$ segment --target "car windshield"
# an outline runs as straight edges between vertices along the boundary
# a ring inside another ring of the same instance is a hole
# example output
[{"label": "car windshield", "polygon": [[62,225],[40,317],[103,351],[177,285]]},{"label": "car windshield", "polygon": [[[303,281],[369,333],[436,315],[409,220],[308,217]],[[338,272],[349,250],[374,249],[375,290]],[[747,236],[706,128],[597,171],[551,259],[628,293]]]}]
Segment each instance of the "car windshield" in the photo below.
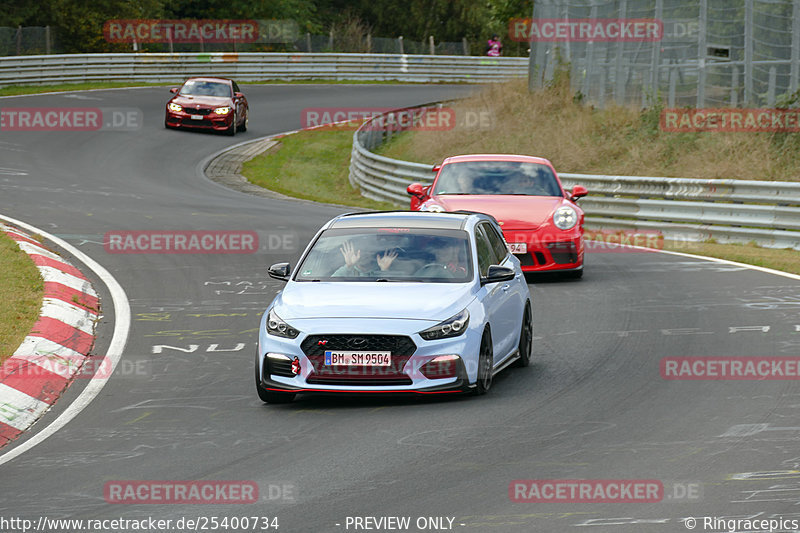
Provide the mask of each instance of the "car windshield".
[{"label": "car windshield", "polygon": [[183,85],[180,91],[180,95],[203,96],[227,97],[231,96],[231,89],[229,85],[224,83],[208,81],[190,80]]},{"label": "car windshield", "polygon": [[563,195],[552,170],[545,164],[510,161],[477,161],[473,162],[450,163],[443,166],[432,194],[438,195],[457,194],[559,196]]},{"label": "car windshield", "polygon": [[391,228],[347,228],[326,230],[322,233],[297,269],[296,281],[378,281],[464,283],[472,279],[473,271],[468,235],[466,231],[395,227]]}]

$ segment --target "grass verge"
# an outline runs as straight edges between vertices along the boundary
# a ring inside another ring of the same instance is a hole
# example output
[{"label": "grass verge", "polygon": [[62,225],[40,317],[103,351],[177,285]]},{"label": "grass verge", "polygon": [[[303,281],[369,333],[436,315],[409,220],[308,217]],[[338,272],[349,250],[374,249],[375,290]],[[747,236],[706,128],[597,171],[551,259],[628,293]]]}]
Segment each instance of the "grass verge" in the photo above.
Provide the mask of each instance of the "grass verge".
[{"label": "grass verge", "polygon": [[[0,96],[10,96],[27,95],[54,92],[66,92],[86,90],[137,87],[151,87],[180,86],[181,82],[168,83],[120,82],[85,82],[83,83],[70,83],[46,85],[13,85],[0,88]],[[247,82],[237,82],[242,86],[252,85],[289,84],[341,84],[346,85],[397,84],[422,85],[421,83],[362,80],[297,80],[293,81],[279,80],[266,80]]]},{"label": "grass verge", "polygon": [[358,190],[351,186],[348,178],[353,131],[303,131],[282,138],[279,145],[266,153],[260,155],[243,165],[242,173],[250,182],[265,188],[290,196],[319,202],[345,205],[377,210],[396,209],[392,204],[376,201],[363,197]]},{"label": "grass verge", "polygon": [[30,331],[38,317],[42,302],[44,285],[38,270],[27,254],[18,248],[16,242],[0,231],[0,299],[3,303],[0,307],[0,363],[12,355]]},{"label": "grass verge", "polygon": [[754,244],[727,244],[708,242],[686,242],[664,241],[664,250],[707,256],[778,270],[800,275],[800,255],[797,250],[787,249],[776,249],[760,247]]},{"label": "grass verge", "polygon": [[[455,111],[456,127],[446,131],[416,131],[398,135],[378,150],[381,155],[403,160],[434,164],[449,156],[472,153],[514,153],[547,157],[560,172],[596,174],[788,181],[800,181],[800,136],[795,133],[720,132],[680,133],[661,131],[659,121],[663,105],[659,102],[647,109],[611,105],[601,110],[581,103],[582,98],[571,91],[568,79],[563,78],[559,83],[533,94],[529,93],[524,79],[490,85],[472,96],[448,105]],[[483,126],[470,126],[469,116],[479,116],[484,117]]]}]

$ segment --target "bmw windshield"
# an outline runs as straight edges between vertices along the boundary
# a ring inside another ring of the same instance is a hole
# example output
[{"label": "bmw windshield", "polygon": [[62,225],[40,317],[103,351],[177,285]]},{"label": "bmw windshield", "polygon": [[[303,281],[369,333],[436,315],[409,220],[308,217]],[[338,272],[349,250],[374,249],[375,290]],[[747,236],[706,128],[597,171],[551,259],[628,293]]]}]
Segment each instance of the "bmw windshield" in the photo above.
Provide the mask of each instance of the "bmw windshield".
[{"label": "bmw windshield", "polygon": [[182,87],[180,91],[180,95],[187,96],[201,96],[224,97],[231,97],[231,90],[230,86],[224,83],[214,82],[209,81],[189,80]]},{"label": "bmw windshield", "polygon": [[468,162],[451,163],[444,165],[438,178],[433,194],[438,195],[454,194],[485,195],[522,195],[545,196],[562,196],[562,192],[552,170],[544,164],[510,161],[472,161]]},{"label": "bmw windshield", "polygon": [[297,269],[296,281],[385,281],[463,283],[471,280],[473,275],[472,259],[467,232],[462,230],[443,230],[400,227],[402,228],[355,228],[329,229],[322,233]]}]

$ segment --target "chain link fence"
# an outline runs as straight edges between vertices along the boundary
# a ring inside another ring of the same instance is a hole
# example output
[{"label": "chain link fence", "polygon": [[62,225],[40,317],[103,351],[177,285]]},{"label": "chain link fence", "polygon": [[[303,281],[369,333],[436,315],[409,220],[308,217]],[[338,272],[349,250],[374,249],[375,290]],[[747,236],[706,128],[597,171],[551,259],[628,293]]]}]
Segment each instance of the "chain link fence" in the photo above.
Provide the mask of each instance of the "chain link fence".
[{"label": "chain link fence", "polygon": [[800,59],[800,0],[539,0],[534,5],[533,19],[655,19],[664,23],[661,40],[630,42],[606,40],[584,41],[562,39],[558,42],[532,41],[531,45],[533,57],[531,84],[538,87],[552,80],[558,65],[569,65],[573,89],[582,93],[587,100],[600,105],[612,100],[618,103],[647,105],[660,98],[670,106],[720,107],[725,106],[776,106],[797,90]]},{"label": "chain link fence", "polygon": [[58,53],[59,48],[54,38],[54,33],[49,26],[45,27],[0,27],[0,56],[23,55],[37,55],[54,53]]},{"label": "chain link fence", "polygon": [[[214,42],[175,43],[165,42],[153,43],[109,44],[107,52],[120,52],[124,51],[160,53],[221,52],[281,52],[332,53],[423,54],[428,55],[470,55],[470,45],[466,38],[459,42],[440,42],[431,37],[426,41],[413,41],[400,37],[396,38],[374,37],[370,35],[359,36],[355,39],[350,36],[340,36],[333,33],[326,35],[313,35],[309,33],[298,35],[296,31],[292,38],[272,40],[267,39],[253,43],[237,42],[226,43]],[[60,54],[67,52],[57,43],[57,29],[48,27],[0,27],[0,56]]]}]

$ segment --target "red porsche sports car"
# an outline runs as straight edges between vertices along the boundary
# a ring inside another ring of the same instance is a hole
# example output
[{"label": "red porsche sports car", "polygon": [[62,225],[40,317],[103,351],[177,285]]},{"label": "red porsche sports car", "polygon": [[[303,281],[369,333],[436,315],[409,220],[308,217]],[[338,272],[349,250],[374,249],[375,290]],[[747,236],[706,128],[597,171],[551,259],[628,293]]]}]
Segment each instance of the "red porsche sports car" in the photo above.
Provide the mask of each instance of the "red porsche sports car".
[{"label": "red porsche sports car", "polygon": [[570,191],[565,191],[550,161],[542,158],[516,155],[492,154],[454,156],[446,159],[441,165],[433,167],[436,177],[429,187],[416,182],[408,186],[407,191],[411,196],[411,210],[426,211],[458,211],[462,210],[482,212],[492,215],[500,224],[510,249],[519,258],[524,272],[562,271],[575,278],[582,277],[584,249],[583,233],[584,214],[575,201],[588,193],[585,187],[577,185]]},{"label": "red porsche sports car", "polygon": [[222,131],[229,135],[234,135],[238,131],[247,131],[249,110],[247,100],[235,82],[229,79],[208,77],[195,77],[187,80],[180,89],[176,88],[169,89],[174,95],[166,105],[165,128],[186,128]]}]

